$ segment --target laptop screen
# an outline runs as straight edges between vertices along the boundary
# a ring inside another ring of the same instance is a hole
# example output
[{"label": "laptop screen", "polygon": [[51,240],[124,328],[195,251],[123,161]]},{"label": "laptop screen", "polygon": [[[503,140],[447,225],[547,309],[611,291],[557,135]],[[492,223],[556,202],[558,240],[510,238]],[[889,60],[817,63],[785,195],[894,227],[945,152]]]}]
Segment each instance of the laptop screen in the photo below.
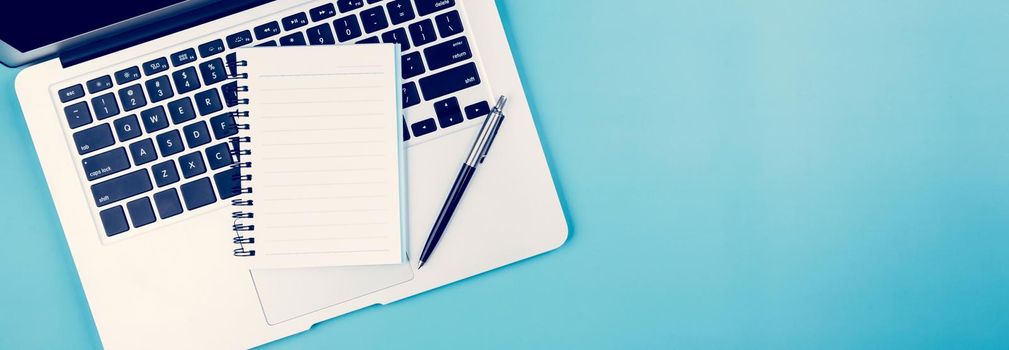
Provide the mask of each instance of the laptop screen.
[{"label": "laptop screen", "polygon": [[0,12],[0,40],[20,51],[25,52],[42,47],[150,12],[185,1],[186,0],[153,0],[133,1],[109,0],[63,1],[30,0],[17,3],[17,7]]}]

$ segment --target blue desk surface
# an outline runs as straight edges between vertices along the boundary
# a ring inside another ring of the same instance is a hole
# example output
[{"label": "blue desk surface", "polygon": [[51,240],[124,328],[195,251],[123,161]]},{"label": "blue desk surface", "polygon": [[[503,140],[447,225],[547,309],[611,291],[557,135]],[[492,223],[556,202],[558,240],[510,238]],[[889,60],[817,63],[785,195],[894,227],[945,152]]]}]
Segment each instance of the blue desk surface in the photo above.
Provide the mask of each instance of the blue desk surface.
[{"label": "blue desk surface", "polygon": [[[572,229],[568,245],[552,253],[389,306],[369,309],[317,325],[311,331],[267,345],[268,349],[327,348],[506,348],[1009,348],[1009,123],[1009,5],[1004,1],[947,2],[912,0],[880,1],[643,1],[581,0],[547,1],[499,1]],[[0,177],[2,240],[0,247],[0,348],[76,348],[100,344],[13,90],[14,69],[0,69]]]}]

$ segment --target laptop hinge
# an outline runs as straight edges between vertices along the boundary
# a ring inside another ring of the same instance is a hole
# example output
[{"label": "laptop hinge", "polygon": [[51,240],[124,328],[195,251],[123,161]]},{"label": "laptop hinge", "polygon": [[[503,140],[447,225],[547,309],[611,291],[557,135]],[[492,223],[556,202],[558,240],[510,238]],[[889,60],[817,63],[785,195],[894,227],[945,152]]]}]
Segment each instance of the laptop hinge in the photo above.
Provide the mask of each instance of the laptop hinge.
[{"label": "laptop hinge", "polygon": [[215,20],[236,13],[273,1],[274,0],[253,0],[249,1],[221,1],[153,22],[120,34],[102,38],[77,47],[66,50],[59,55],[62,64],[65,68],[124,49],[158,38]]}]

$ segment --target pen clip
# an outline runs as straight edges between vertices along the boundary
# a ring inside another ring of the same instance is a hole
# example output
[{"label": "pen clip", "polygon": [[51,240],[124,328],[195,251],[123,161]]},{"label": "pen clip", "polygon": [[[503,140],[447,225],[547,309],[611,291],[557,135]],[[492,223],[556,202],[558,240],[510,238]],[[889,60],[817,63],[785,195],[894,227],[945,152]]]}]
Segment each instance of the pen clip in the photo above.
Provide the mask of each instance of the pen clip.
[{"label": "pen clip", "polygon": [[483,149],[479,158],[478,163],[483,163],[497,135],[501,125],[505,119],[505,115],[500,111],[500,116],[491,131],[487,141]]}]

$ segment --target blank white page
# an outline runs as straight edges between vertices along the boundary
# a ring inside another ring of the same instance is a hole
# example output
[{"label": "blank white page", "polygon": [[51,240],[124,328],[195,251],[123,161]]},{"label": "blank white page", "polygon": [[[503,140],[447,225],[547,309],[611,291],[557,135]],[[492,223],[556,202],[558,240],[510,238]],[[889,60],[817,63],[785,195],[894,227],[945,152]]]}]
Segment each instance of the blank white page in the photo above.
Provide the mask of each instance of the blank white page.
[{"label": "blank white page", "polygon": [[239,96],[248,99],[249,118],[238,118],[250,126],[250,130],[241,130],[239,136],[251,136],[249,144],[251,168],[242,172],[252,175],[250,183],[254,202],[252,207],[256,256],[249,258],[253,268],[282,268],[390,264],[404,262],[403,191],[400,94],[399,85],[399,48],[390,44],[366,45],[279,47],[257,47],[238,50],[238,59],[248,63],[238,71],[249,74],[244,83],[249,88]]}]

